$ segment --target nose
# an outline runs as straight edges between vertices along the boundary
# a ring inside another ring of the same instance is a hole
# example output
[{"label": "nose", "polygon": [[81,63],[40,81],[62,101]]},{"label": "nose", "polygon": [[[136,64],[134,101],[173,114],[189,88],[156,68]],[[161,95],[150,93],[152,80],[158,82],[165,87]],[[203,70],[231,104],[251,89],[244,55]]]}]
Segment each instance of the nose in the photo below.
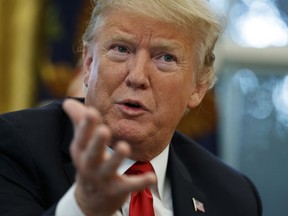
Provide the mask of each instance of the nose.
[{"label": "nose", "polygon": [[142,53],[138,53],[132,58],[130,62],[127,76],[125,80],[126,85],[134,89],[146,89],[150,86],[149,73],[149,61],[150,57],[148,54]]}]

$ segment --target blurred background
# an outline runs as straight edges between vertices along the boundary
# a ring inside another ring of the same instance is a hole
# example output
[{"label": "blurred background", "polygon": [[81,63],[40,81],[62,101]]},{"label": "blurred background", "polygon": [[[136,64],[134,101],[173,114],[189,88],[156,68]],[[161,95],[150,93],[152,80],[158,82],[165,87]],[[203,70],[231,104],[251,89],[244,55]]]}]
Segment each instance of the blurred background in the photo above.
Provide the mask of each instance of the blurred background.
[{"label": "blurred background", "polygon": [[[215,67],[218,77],[218,81],[216,85],[206,96],[202,104],[186,116],[177,128],[197,141],[212,153],[218,156],[225,162],[249,176],[257,186],[263,201],[264,216],[288,216],[288,210],[288,129],[288,0],[209,0],[215,7],[227,16],[227,27],[216,48],[216,63]],[[88,21],[91,10],[90,0],[0,0],[0,113],[43,105],[54,99],[70,96],[83,96],[81,80],[81,37]]]}]

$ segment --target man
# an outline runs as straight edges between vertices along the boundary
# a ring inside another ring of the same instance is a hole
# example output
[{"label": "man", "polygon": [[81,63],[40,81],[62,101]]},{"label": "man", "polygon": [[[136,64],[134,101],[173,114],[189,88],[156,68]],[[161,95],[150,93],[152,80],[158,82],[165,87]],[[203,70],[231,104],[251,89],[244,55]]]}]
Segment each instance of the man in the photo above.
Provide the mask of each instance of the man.
[{"label": "man", "polygon": [[[84,103],[71,99],[55,103],[39,109],[33,109],[1,115],[0,199],[1,215],[37,215],[54,213],[56,206],[56,215],[146,215],[163,215],[254,216],[261,215],[261,204],[256,191],[250,181],[244,176],[229,168],[186,137],[176,132],[175,128],[184,115],[199,104],[207,91],[214,83],[213,63],[214,59],[213,48],[221,29],[220,21],[204,0],[105,0],[99,0],[96,5],[84,37],[83,63],[84,83],[87,89]],[[135,169],[142,174],[135,175]],[[142,167],[147,167],[148,173]]]}]

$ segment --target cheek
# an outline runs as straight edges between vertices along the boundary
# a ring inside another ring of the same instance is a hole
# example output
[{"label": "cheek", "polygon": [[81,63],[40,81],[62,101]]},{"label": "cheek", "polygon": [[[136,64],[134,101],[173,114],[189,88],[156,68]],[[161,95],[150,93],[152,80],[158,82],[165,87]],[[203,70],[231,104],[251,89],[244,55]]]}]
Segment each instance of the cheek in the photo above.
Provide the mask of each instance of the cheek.
[{"label": "cheek", "polygon": [[158,96],[161,101],[162,99],[168,103],[175,103],[174,105],[176,106],[183,103],[188,100],[191,90],[192,92],[193,82],[188,80],[188,78],[182,77],[175,77],[175,76],[168,79],[163,79],[158,82],[157,87],[156,93],[159,92]]},{"label": "cheek", "polygon": [[99,64],[94,67],[90,75],[89,80],[89,86],[91,87],[95,90],[107,91],[108,89],[113,87],[113,83],[117,80],[117,72],[116,74],[114,69],[113,71],[113,67],[109,66],[110,65],[106,66],[108,64],[102,63],[100,60]]},{"label": "cheek", "polygon": [[172,81],[168,82],[167,83],[163,82],[158,86],[158,94],[156,91],[157,97],[156,102],[158,101],[157,105],[162,108],[160,112],[165,116],[166,115],[165,119],[166,118],[173,119],[177,120],[180,119],[186,110],[189,100],[189,96],[188,91],[189,91],[185,85],[177,79],[173,79]]},{"label": "cheek", "polygon": [[98,64],[91,73],[89,80],[89,85],[87,97],[88,97],[90,101],[94,101],[94,103],[97,103],[97,101],[101,101],[101,104],[93,104],[104,113],[104,109],[108,109],[109,104],[110,104],[113,97],[125,80],[125,73],[121,65],[110,62],[104,61],[101,58]]},{"label": "cheek", "polygon": [[125,80],[125,76],[126,66],[123,62],[123,64],[119,63],[115,63],[110,61],[105,58],[101,61],[100,62],[98,66],[98,79],[103,81],[107,85],[114,85],[117,83],[119,84]]}]

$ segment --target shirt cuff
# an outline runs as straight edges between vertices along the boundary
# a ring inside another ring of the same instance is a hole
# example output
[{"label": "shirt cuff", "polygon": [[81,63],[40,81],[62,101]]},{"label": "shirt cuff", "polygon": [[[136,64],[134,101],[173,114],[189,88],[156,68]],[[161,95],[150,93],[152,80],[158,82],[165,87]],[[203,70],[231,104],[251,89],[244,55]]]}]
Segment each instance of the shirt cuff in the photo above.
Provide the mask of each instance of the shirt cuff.
[{"label": "shirt cuff", "polygon": [[[75,196],[76,184],[75,182],[61,199],[58,203],[56,209],[56,215],[54,216],[61,216],[65,215],[74,216],[85,216],[78,205]],[[119,210],[112,215],[110,216],[122,216],[121,212]]]},{"label": "shirt cuff", "polygon": [[61,216],[65,215],[74,216],[85,216],[83,212],[81,210],[76,201],[75,194],[76,186],[75,182],[61,199],[57,205],[56,210],[56,216]]}]

